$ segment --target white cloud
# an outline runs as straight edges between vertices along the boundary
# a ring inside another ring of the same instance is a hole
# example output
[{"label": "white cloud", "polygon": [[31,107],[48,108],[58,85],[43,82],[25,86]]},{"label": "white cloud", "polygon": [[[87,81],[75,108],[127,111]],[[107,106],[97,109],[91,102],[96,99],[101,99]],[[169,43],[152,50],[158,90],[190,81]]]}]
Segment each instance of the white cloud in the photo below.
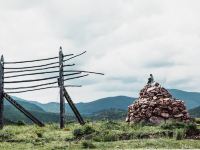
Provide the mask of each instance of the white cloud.
[{"label": "white cloud", "polygon": [[[196,91],[200,90],[198,83],[200,83],[198,67],[200,64],[199,58],[200,52],[200,23],[199,19],[200,15],[200,11],[198,7],[200,2],[196,0],[191,1],[187,0],[170,0],[166,1],[154,0],[83,0],[85,1],[77,0],[72,1],[66,0],[51,0],[33,1],[17,0],[14,2],[10,0],[5,1],[0,0],[0,48],[2,53],[7,61],[48,57],[57,55],[59,46],[62,45],[65,53],[77,53],[86,50],[88,51],[85,55],[74,60],[80,69],[104,72],[107,76],[91,76],[81,80],[74,80],[67,83],[84,84],[86,87],[69,89],[70,94],[77,102],[82,100],[86,101],[108,96],[121,95],[137,96],[137,92],[142,88],[145,83],[149,73],[153,73],[156,80],[169,88],[178,88],[183,90]],[[44,102],[53,101],[58,101],[58,90],[46,90],[44,91],[22,94],[17,96],[33,100],[39,100]]]}]

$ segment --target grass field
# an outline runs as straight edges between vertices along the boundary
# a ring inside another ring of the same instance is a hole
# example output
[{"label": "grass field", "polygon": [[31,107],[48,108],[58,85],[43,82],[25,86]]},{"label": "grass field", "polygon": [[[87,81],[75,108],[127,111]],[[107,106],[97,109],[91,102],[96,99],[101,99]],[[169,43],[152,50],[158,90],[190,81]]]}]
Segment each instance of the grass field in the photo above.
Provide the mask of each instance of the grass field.
[{"label": "grass field", "polygon": [[200,148],[200,144],[199,140],[195,139],[191,139],[187,136],[188,132],[199,130],[193,125],[186,125],[182,123],[177,123],[171,122],[157,126],[144,125],[140,124],[128,124],[124,122],[120,121],[100,121],[96,122],[90,122],[83,126],[81,126],[77,123],[71,123],[66,125],[66,128],[60,130],[58,124],[49,124],[42,128],[38,127],[34,125],[23,125],[19,126],[15,125],[9,125],[5,126],[3,130],[0,131],[0,150],[5,150],[10,149],[21,150],[25,149],[27,150],[31,149],[38,150],[75,149],[123,149],[146,148],[169,148],[184,149],[188,148],[195,149]]}]

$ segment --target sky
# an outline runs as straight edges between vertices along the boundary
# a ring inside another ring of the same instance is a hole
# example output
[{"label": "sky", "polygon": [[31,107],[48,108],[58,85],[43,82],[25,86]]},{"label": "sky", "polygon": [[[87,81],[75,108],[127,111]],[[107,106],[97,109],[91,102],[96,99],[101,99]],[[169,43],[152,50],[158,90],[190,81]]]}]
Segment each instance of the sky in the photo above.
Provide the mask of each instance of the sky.
[{"label": "sky", "polygon": [[[64,54],[78,54],[86,50],[87,53],[66,63],[75,63],[77,66],[65,68],[65,70],[70,69],[78,69],[94,71],[105,73],[105,76],[91,75],[83,79],[78,79],[65,82],[65,84],[84,85],[80,88],[67,88],[68,92],[75,102],[87,102],[105,97],[122,95],[126,96],[137,97],[140,90],[146,83],[150,73],[154,75],[155,80],[160,83],[163,87],[182,90],[200,92],[200,69],[199,71],[200,62],[199,58],[200,54],[200,0],[112,0],[28,0],[0,0],[0,54],[3,54],[5,61],[15,61],[37,59],[58,56],[59,47],[62,46]],[[38,101],[42,103],[53,102],[59,102],[59,89],[49,89],[40,91],[17,94],[13,95],[29,100]],[[30,86],[27,82],[26,84],[6,84],[5,87]],[[43,78],[50,75],[29,76],[28,79]],[[23,80],[27,77],[20,78],[6,79],[6,81]],[[19,67],[24,65],[7,65],[7,67]],[[29,66],[34,64],[25,64]]]}]

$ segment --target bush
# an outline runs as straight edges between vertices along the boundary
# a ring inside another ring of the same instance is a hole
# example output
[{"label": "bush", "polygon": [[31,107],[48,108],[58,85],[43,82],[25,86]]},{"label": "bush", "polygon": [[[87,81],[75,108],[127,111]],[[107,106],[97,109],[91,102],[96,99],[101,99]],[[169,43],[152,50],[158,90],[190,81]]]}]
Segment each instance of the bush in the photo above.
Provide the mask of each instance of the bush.
[{"label": "bush", "polygon": [[73,131],[73,135],[77,138],[78,137],[82,137],[82,136],[91,134],[95,132],[95,131],[91,126],[85,125],[87,126],[82,126],[84,127],[76,129]]},{"label": "bush", "polygon": [[87,125],[83,127],[83,134],[86,135],[90,134],[95,132],[95,130],[90,126]]},{"label": "bush", "polygon": [[8,141],[12,139],[13,135],[13,134],[5,132],[1,132],[3,133],[0,133],[0,142]]},{"label": "bush", "polygon": [[17,121],[17,125],[19,126],[23,126],[26,125],[24,121]]},{"label": "bush", "polygon": [[196,124],[192,124],[194,123],[190,124],[187,125],[185,130],[186,136],[190,136],[199,135],[200,134],[200,130],[197,128]]},{"label": "bush", "polygon": [[83,132],[79,127],[78,129],[74,129],[73,134],[76,138],[83,136]]},{"label": "bush", "polygon": [[194,122],[198,124],[200,124],[200,118],[195,118]]},{"label": "bush", "polygon": [[176,134],[176,140],[181,140],[185,137],[185,133],[182,131],[177,131]]},{"label": "bush", "polygon": [[40,132],[38,132],[36,133],[39,138],[42,138],[43,136],[44,135]]},{"label": "bush", "polygon": [[170,129],[168,130],[176,129],[185,128],[186,126],[186,124],[182,122],[168,122],[161,125],[162,130],[163,129]]},{"label": "bush", "polygon": [[186,127],[187,130],[196,131],[198,130],[196,124],[195,124],[191,123],[193,124],[188,124]]},{"label": "bush", "polygon": [[90,149],[95,148],[97,147],[90,141],[85,141],[83,142],[82,143],[82,148],[92,148]]},{"label": "bush", "polygon": [[140,132],[136,134],[136,138],[141,139],[147,139],[151,137],[146,133],[140,133]]},{"label": "bush", "polygon": [[104,123],[103,122],[101,128],[106,129],[115,130],[119,130],[121,128],[119,123],[118,123],[114,121],[108,121]]},{"label": "bush", "polygon": [[119,140],[119,136],[116,134],[109,133],[107,134],[102,135],[102,141],[106,142],[117,141]]}]

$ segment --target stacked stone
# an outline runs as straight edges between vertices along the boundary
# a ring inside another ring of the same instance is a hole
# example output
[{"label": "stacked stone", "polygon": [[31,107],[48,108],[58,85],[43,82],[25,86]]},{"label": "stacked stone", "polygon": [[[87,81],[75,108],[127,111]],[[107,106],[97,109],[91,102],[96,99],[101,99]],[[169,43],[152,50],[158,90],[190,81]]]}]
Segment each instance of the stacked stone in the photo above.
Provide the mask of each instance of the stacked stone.
[{"label": "stacked stone", "polygon": [[186,108],[183,101],[172,98],[172,96],[165,88],[161,87],[159,83],[156,83],[152,85],[147,85],[141,90],[139,95],[140,95],[139,99],[134,102],[133,104],[128,107],[128,114],[126,120],[128,122],[147,122],[155,124],[158,124],[165,120],[171,119],[181,121],[188,122],[190,121],[190,117]]}]

